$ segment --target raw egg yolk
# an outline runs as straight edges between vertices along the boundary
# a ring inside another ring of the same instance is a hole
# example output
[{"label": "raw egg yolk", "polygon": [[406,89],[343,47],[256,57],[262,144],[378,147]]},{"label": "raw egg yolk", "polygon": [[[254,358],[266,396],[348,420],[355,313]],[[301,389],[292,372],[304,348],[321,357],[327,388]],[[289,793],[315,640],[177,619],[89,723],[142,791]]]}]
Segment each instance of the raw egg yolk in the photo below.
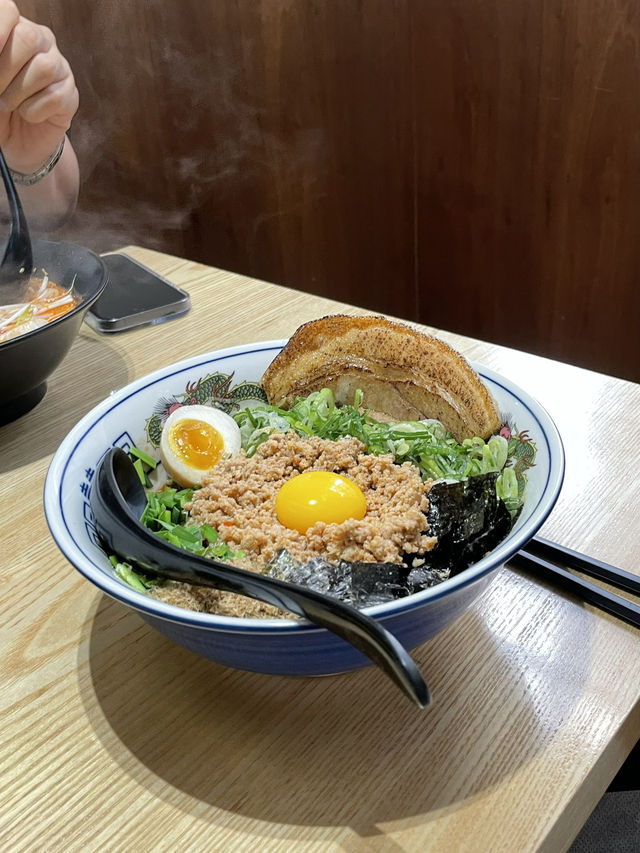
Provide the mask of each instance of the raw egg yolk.
[{"label": "raw egg yolk", "polygon": [[323,471],[307,471],[288,480],[278,491],[275,504],[278,520],[285,526],[303,533],[319,521],[327,523],[341,523],[348,519],[362,519],[366,513],[366,499],[357,484],[348,478],[335,473]]},{"label": "raw egg yolk", "polygon": [[201,420],[193,419],[183,419],[176,422],[171,429],[168,438],[170,448],[178,459],[182,461],[191,468],[202,471],[212,469],[220,460],[224,447],[224,441],[219,431],[209,424]]}]

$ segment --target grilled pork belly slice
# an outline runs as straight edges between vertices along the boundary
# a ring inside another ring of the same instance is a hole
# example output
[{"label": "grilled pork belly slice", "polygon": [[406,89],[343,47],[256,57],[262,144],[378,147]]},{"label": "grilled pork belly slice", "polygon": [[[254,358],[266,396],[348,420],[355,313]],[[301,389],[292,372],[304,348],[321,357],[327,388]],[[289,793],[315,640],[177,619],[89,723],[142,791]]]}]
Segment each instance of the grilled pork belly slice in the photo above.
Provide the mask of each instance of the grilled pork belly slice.
[{"label": "grilled pork belly slice", "polygon": [[295,399],[325,387],[331,388],[338,403],[353,404],[355,390],[362,389],[365,408],[387,414],[394,420],[439,419],[458,441],[476,436],[487,438],[499,429],[501,420],[496,404],[482,380],[463,357],[446,343],[404,324],[379,316],[330,315],[304,324],[299,328],[267,369],[262,381],[270,403],[285,408],[292,406]]}]

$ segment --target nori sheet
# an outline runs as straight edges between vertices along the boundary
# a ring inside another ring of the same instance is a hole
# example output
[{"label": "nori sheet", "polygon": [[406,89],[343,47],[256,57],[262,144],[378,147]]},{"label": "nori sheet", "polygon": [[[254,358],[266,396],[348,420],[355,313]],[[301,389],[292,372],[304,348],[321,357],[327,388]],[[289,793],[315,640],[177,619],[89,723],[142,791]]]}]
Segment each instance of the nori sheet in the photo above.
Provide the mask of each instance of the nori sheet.
[{"label": "nori sheet", "polygon": [[267,573],[281,579],[300,584],[348,602],[357,607],[369,606],[409,595],[434,585],[459,572],[484,556],[505,538],[512,526],[512,518],[504,503],[496,494],[497,473],[475,476],[461,482],[441,482],[434,484],[429,494],[429,507],[426,517],[429,535],[438,536],[438,542],[433,550],[424,555],[404,554],[404,564],[394,563],[341,562],[336,566],[318,557],[302,565],[284,550],[267,566]]},{"label": "nori sheet", "polygon": [[489,473],[458,482],[439,482],[434,484],[429,494],[429,506],[427,517],[429,533],[438,537],[437,546],[425,555],[425,566],[442,571],[448,571],[452,576],[478,561],[499,544],[508,534],[514,522],[503,501],[496,496],[496,485],[497,473]]}]

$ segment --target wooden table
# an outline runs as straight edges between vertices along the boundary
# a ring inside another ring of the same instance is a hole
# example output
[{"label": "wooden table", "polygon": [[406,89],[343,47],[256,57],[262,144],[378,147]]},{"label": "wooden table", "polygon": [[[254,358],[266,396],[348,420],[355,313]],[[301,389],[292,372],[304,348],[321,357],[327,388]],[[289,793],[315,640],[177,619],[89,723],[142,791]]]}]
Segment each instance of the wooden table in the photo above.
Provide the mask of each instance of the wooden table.
[{"label": "wooden table", "polygon": [[[348,675],[308,681],[233,671],[199,658],[164,639],[134,614],[90,586],[62,557],[47,531],[41,497],[46,468],[61,439],[79,418],[115,388],[181,357],[233,344],[289,336],[301,322],[338,310],[359,313],[355,308],[131,246],[127,250],[191,292],[193,311],[184,318],[112,337],[100,336],[85,326],[66,360],[52,377],[46,397],[32,413],[0,429],[2,640],[0,849],[38,851],[362,851],[559,851],[567,848],[640,734],[640,632],[507,568],[458,622],[414,653],[436,699],[431,710],[419,712],[373,666]],[[566,444],[567,472],[560,500],[542,533],[632,571],[638,571],[640,386],[537,357],[441,332],[443,337],[467,355],[515,379],[545,405],[557,423]]]}]

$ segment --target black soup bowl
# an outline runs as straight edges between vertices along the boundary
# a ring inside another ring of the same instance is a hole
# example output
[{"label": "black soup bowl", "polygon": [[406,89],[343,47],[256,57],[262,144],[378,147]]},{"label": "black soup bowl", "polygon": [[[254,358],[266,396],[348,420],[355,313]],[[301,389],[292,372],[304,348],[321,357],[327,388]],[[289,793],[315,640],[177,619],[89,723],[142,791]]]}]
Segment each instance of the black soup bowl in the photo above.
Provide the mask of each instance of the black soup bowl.
[{"label": "black soup bowl", "polygon": [[40,328],[0,344],[0,425],[11,422],[35,407],[45,395],[48,378],[65,358],[79,330],[87,310],[101,294],[107,282],[107,270],[101,258],[90,250],[71,243],[37,240],[32,242],[35,272],[46,271],[53,282],[65,288],[72,286],[79,302],[71,311]]}]

